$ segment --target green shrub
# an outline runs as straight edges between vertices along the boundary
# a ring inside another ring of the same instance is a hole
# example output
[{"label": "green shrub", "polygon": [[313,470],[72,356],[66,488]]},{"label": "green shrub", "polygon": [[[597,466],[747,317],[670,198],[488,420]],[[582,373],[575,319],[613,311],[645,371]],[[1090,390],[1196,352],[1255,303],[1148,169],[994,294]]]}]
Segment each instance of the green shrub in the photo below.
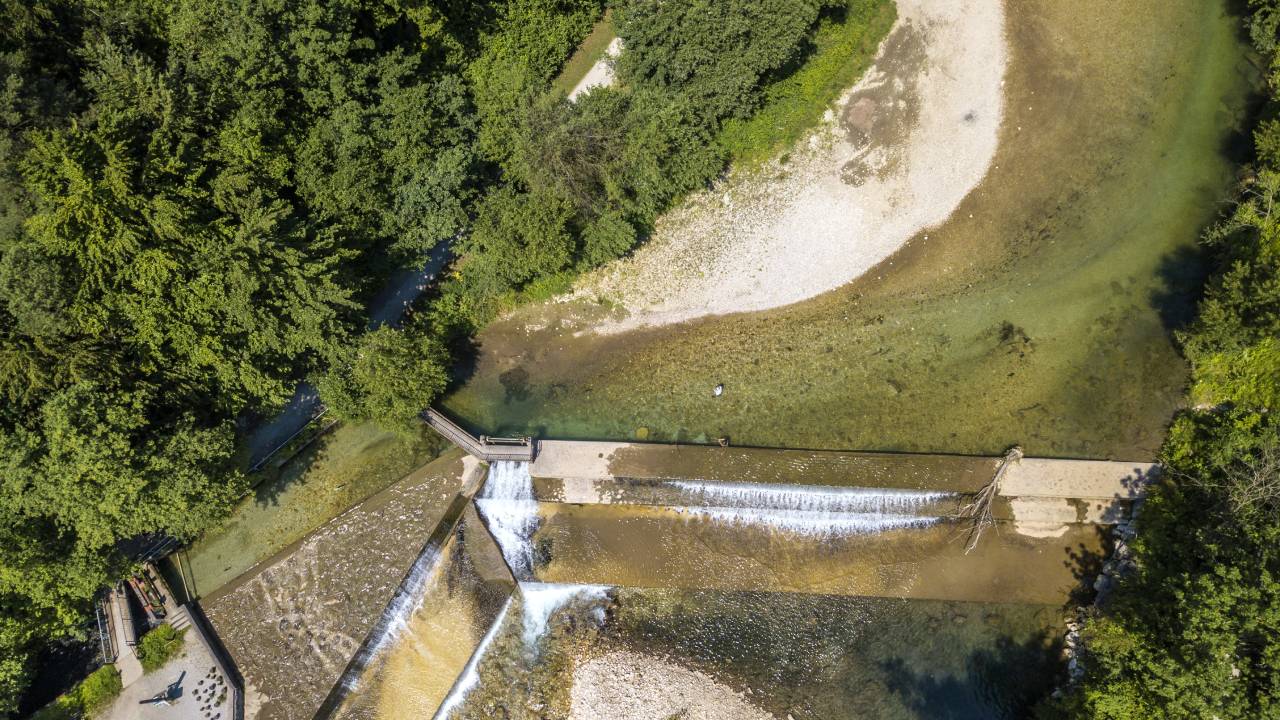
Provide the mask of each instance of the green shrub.
[{"label": "green shrub", "polygon": [[58,697],[51,703],[38,711],[31,716],[30,720],[78,720],[82,715],[84,711],[80,703],[78,694],[74,691]]},{"label": "green shrub", "polygon": [[445,387],[448,381],[448,355],[441,341],[415,324],[401,329],[383,327],[366,333],[353,345],[341,351],[343,356],[318,384],[320,394],[326,405],[340,419],[357,422],[371,420],[386,428],[412,436],[420,426],[419,415]]},{"label": "green shrub", "polygon": [[803,59],[807,44],[822,5],[814,0],[687,0],[683,2],[666,2],[662,0],[628,0],[618,7],[618,32],[626,46],[617,61],[618,75],[626,83],[674,90],[686,96],[709,123],[715,124],[729,117],[748,117],[758,106],[763,78]]},{"label": "green shrub", "polygon": [[524,109],[539,95],[547,90],[576,46],[587,36],[600,14],[601,4],[596,0],[513,0],[502,6],[496,29],[481,38],[481,55],[465,70],[473,91],[476,111],[481,123],[478,139],[479,152],[487,159],[502,162],[511,155],[520,132]]},{"label": "green shrub", "polygon": [[162,667],[181,650],[185,634],[185,629],[180,631],[167,624],[162,624],[144,635],[135,648],[135,652],[145,672],[152,672]]},{"label": "green shrub", "polygon": [[823,19],[814,37],[812,53],[795,72],[766,86],[763,92],[763,105],[749,118],[732,118],[725,123],[719,140],[734,161],[753,163],[768,160],[775,153],[793,144],[818,123],[831,104],[864,73],[874,59],[879,43],[893,26],[897,8],[888,0],[849,0],[842,11]]},{"label": "green shrub", "polygon": [[86,712],[91,715],[109,704],[120,693],[123,688],[120,674],[114,665],[109,664],[103,666],[92,673],[79,685],[78,691],[80,703]]}]

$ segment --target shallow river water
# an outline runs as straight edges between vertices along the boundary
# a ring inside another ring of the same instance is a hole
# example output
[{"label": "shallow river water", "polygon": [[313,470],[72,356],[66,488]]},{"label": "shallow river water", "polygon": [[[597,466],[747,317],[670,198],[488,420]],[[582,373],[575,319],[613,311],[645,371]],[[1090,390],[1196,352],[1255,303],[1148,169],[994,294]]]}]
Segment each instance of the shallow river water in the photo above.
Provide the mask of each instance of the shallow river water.
[{"label": "shallow river water", "polygon": [[704,441],[726,436],[737,445],[996,453],[1017,442],[1035,455],[1140,458],[1154,455],[1169,417],[1180,404],[1186,372],[1170,333],[1186,317],[1200,266],[1195,241],[1231,193],[1242,122],[1256,75],[1240,37],[1240,22],[1218,0],[1135,0],[1131,2],[1032,0],[1007,4],[1007,32],[1010,44],[1005,120],[996,159],[988,176],[945,225],[923,233],[883,265],[844,288],[790,307],[607,337],[576,334],[600,308],[564,303],[528,307],[484,331],[471,379],[444,401],[448,409],[479,429],[559,437]]},{"label": "shallow river water", "polygon": [[672,481],[674,502],[658,504],[647,483],[620,489],[609,502],[568,504],[538,500],[527,463],[498,463],[491,467],[479,500],[442,548],[427,554],[416,597],[394,601],[361,652],[368,665],[343,680],[320,717],[377,720],[413,715],[439,718],[622,719],[715,718],[726,720],[881,718],[1021,718],[1060,676],[1060,626],[1063,609],[1105,551],[1099,528],[1075,525],[1052,537],[1025,537],[1005,525],[965,552],[965,531],[944,502],[950,493],[787,484]]},{"label": "shallow river water", "polygon": [[[787,308],[606,337],[577,334],[602,309],[569,303],[527,307],[483,332],[471,377],[444,402],[448,410],[479,430],[549,437],[705,441],[727,436],[736,445],[998,454],[1017,442],[1031,455],[1150,458],[1181,399],[1186,373],[1171,333],[1187,316],[1200,269],[1195,240],[1231,194],[1244,114],[1257,75],[1240,38],[1240,23],[1219,0],[1022,0],[1007,3],[1006,118],[992,171],[946,224],[922,234],[882,266],[846,287]],[[458,526],[412,612],[405,614],[336,714],[352,718],[430,717],[441,702],[455,718],[846,719],[1018,718],[1062,676],[1059,640],[1076,584],[1090,580],[1106,547],[1103,531],[1075,525],[1058,538],[1026,538],[1005,529],[965,556],[961,530],[932,497],[892,498],[892,507],[866,508],[841,495],[836,520],[812,515],[834,512],[795,487],[725,496],[700,485],[693,509],[534,501],[528,470],[518,483],[494,483]],[[673,471],[655,478],[856,487],[816,472],[766,478]],[[411,525],[374,518],[371,537],[410,536]],[[622,712],[647,693],[651,715]]]}]

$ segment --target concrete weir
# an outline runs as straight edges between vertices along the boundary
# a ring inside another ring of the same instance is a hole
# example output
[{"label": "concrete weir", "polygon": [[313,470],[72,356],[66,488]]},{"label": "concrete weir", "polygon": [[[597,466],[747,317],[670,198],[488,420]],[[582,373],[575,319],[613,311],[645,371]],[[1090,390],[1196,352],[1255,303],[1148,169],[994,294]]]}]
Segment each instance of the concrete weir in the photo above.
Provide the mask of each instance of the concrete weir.
[{"label": "concrete weir", "polygon": [[[671,489],[664,481],[694,479],[708,483],[820,486],[948,493],[958,498],[974,495],[992,480],[1004,459],[998,457],[847,452],[576,441],[542,441],[530,468],[539,500],[577,504],[643,502]],[[1003,500],[996,509],[997,518],[1012,521],[1028,534],[1042,534],[1073,523],[1113,524],[1123,518],[1158,472],[1158,465],[1148,462],[1035,458],[1022,458],[1010,463],[1001,479],[997,495]]]},{"label": "concrete weir", "polygon": [[530,540],[548,559],[533,573],[537,581],[735,591],[788,592],[967,601],[1001,601],[1054,604],[1062,602],[1109,551],[1104,527],[1124,519],[1158,470],[1153,463],[1031,458],[1017,458],[1002,469],[992,512],[998,527],[971,551],[966,550],[963,506],[996,476],[1005,459],[993,457],[830,452],[620,443],[544,441],[529,469],[539,506],[537,530]]},{"label": "concrete weir", "polygon": [[483,476],[481,464],[459,452],[450,452],[334,519],[299,542],[201,599],[205,613],[245,680],[245,720],[256,718],[304,719],[312,717],[368,637],[422,550],[459,496],[472,492]]},{"label": "concrete weir", "polygon": [[[461,447],[424,467],[203,600],[208,616],[245,678],[245,718],[376,718],[401,716],[407,702],[415,716],[430,716],[448,696],[459,701],[458,677],[474,664],[489,631],[524,588],[650,588],[1059,605],[1084,583],[1108,551],[1105,526],[1125,517],[1157,470],[1151,463],[1022,458],[1003,468],[993,512],[997,526],[967,553],[960,508],[993,480],[1003,459],[989,457],[832,452],[603,442],[543,441],[501,446],[473,437]],[[524,597],[513,612],[526,613]]]}]

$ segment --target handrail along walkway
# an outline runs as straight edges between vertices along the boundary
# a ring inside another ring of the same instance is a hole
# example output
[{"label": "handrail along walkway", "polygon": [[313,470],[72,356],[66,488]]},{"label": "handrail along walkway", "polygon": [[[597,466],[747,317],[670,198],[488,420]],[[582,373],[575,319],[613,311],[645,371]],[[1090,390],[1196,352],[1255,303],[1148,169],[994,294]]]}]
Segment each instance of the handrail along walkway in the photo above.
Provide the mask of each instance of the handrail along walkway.
[{"label": "handrail along walkway", "polygon": [[530,462],[536,457],[536,442],[530,437],[509,438],[484,436],[476,437],[464,429],[451,419],[433,408],[429,408],[422,413],[422,417],[425,422],[444,437],[468,453],[486,462],[505,461]]}]

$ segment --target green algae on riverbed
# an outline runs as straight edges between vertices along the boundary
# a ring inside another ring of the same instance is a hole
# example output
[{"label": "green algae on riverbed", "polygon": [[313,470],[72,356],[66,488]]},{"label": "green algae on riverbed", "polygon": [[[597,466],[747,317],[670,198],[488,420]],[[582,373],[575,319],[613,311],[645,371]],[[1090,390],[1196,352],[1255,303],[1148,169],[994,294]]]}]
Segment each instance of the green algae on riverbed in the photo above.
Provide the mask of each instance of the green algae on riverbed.
[{"label": "green algae on riverbed", "polygon": [[210,530],[183,552],[185,582],[195,586],[189,590],[196,596],[208,595],[278,552],[296,542],[341,513],[405,477],[410,471],[436,456],[448,445],[426,427],[415,437],[405,437],[368,423],[343,425],[322,436],[279,469],[265,469],[257,487],[235,507],[223,524]]},{"label": "green algae on riverbed", "polygon": [[[1142,458],[1155,454],[1167,420],[1180,402],[1186,372],[1169,332],[1189,308],[1197,275],[1196,238],[1230,194],[1234,169],[1224,150],[1235,138],[1255,75],[1238,34],[1239,21],[1215,1],[1060,4],[1046,0],[1008,5],[1007,33],[1011,46],[1001,144],[989,175],[944,226],[923,233],[882,265],[844,288],[795,306],[607,337],[575,336],[575,318],[596,311],[562,303],[528,308],[482,332],[473,376],[444,403],[476,428],[560,437],[706,441],[727,435],[734,443],[798,447],[996,453],[1017,442],[1036,455]],[[725,395],[713,398],[711,387],[725,382]]]},{"label": "green algae on riverbed", "polygon": [[[1054,606],[953,602],[763,593],[618,588],[597,602],[579,600],[555,612],[535,647],[529,647],[516,611],[506,622],[478,667],[481,680],[451,718],[567,718],[575,695],[601,692],[599,688],[574,688],[576,666],[621,651],[646,658],[655,666],[692,668],[770,714],[802,720],[965,718],[1023,719],[1052,685],[1059,668],[1060,642],[1053,637],[1061,612]],[[639,686],[627,685],[630,701],[650,695],[677,696],[697,689],[658,687],[641,669]],[[670,704],[650,697],[650,706]]]}]

